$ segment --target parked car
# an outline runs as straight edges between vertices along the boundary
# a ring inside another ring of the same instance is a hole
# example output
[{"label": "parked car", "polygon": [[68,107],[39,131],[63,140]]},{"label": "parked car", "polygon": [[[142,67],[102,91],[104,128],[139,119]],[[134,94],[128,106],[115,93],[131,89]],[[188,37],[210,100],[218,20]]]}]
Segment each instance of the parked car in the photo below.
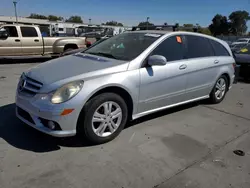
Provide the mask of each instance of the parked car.
[{"label": "parked car", "polygon": [[85,48],[81,48],[77,49],[64,52],[60,54],[60,58],[61,57],[74,54],[82,52],[88,48],[92,46],[96,45],[104,41],[110,37],[105,37],[107,36],[103,37],[92,44],[90,42],[88,46],[88,43],[87,43]]},{"label": "parked car", "polygon": [[241,43],[240,44],[236,44],[232,46],[231,45],[231,49],[233,53],[239,51],[243,48],[249,44]]},{"label": "parked car", "polygon": [[239,44],[250,44],[250,38],[241,38],[231,44],[231,46],[233,46]]},{"label": "parked car", "polygon": [[239,50],[234,52],[236,63],[236,64],[240,66],[239,75],[239,76],[243,77],[244,80],[248,81],[250,78],[250,44],[245,46]]},{"label": "parked car", "polygon": [[232,85],[234,78],[234,68],[235,62],[231,51],[227,43],[218,39],[209,36],[196,33],[182,32],[150,31],[135,31],[121,34],[110,38],[98,44],[91,47],[83,52],[52,60],[46,63],[41,64],[23,73],[19,81],[16,95],[17,117],[22,121],[40,131],[53,136],[60,137],[71,136],[78,133],[96,144],[105,143],[115,138],[122,130],[127,122],[155,112],[176,106],[200,100],[209,98],[212,103],[220,103]]},{"label": "parked car", "polygon": [[38,26],[18,25],[4,25],[0,27],[0,56],[17,56],[40,55],[46,55],[48,54],[56,56],[62,52],[85,47],[85,38],[69,37],[43,37],[40,30]]}]

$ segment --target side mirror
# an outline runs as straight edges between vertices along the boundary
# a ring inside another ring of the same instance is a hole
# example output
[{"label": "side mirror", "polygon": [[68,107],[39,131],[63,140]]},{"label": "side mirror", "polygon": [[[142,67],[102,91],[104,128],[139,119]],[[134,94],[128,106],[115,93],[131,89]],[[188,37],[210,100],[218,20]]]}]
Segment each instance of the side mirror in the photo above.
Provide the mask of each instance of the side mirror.
[{"label": "side mirror", "polygon": [[8,32],[6,30],[2,30],[1,32],[0,30],[0,39],[7,39],[9,36]]},{"label": "side mirror", "polygon": [[164,56],[158,55],[153,55],[154,56],[150,56],[148,59],[148,65],[153,66],[162,66],[166,65],[167,61],[167,60]]}]

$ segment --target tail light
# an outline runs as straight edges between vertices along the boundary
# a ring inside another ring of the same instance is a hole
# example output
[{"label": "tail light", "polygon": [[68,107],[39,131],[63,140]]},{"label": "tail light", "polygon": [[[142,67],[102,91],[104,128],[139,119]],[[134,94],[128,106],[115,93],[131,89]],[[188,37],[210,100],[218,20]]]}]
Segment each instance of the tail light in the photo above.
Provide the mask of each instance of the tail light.
[{"label": "tail light", "polygon": [[236,67],[236,63],[233,63],[232,65],[235,70]]}]

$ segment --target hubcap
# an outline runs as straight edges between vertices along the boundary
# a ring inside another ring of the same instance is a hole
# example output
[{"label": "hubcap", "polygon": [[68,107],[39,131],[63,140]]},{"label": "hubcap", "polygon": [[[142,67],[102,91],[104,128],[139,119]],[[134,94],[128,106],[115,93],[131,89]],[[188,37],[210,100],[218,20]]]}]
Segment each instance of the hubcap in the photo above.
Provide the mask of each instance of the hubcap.
[{"label": "hubcap", "polygon": [[104,137],[110,136],[112,134],[118,129],[121,123],[122,119],[122,111],[120,106],[116,103],[112,101],[108,101],[100,105],[95,112],[92,118],[92,128],[94,132],[97,136]]},{"label": "hubcap", "polygon": [[225,94],[226,90],[226,82],[224,78],[220,78],[217,82],[216,84],[215,95],[216,99],[219,100],[223,98]]}]

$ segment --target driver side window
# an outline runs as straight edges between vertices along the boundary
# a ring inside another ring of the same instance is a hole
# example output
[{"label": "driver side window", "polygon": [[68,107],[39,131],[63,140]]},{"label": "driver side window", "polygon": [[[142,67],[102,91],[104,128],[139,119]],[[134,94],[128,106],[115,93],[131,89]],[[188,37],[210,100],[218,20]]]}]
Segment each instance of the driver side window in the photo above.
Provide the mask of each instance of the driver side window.
[{"label": "driver side window", "polygon": [[160,55],[164,56],[167,60],[168,62],[172,61],[176,61],[179,60],[184,59],[184,52],[183,41],[181,36],[171,36],[165,40],[158,46],[157,46],[151,54],[152,55]]},{"label": "driver side window", "polygon": [[17,30],[15,26],[5,26],[4,28],[8,33],[10,38],[11,37],[18,37],[18,35]]}]

